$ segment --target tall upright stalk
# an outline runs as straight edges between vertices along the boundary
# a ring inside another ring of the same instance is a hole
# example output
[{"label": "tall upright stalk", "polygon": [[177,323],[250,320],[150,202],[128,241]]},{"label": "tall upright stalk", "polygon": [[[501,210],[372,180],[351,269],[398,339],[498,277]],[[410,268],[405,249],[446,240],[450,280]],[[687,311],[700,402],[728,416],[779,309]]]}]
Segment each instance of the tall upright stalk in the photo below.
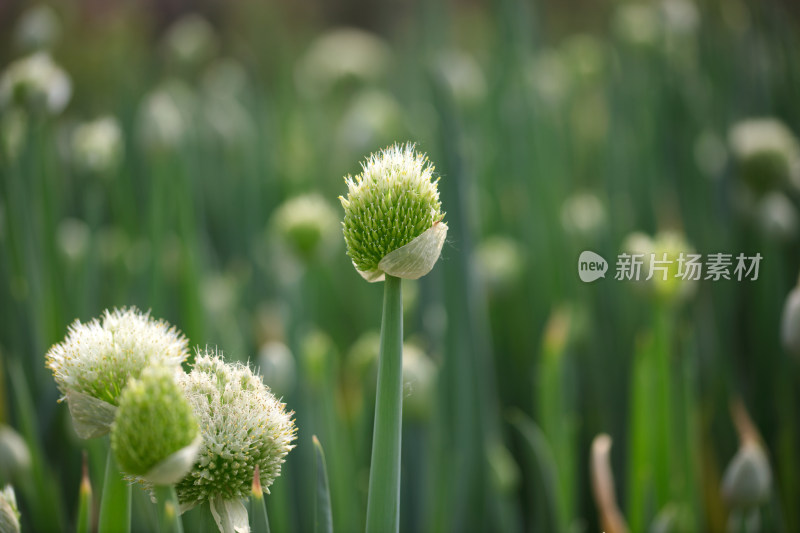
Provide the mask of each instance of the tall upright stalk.
[{"label": "tall upright stalk", "polygon": [[381,532],[398,531],[399,524],[402,400],[402,314],[401,279],[386,274],[385,283],[375,414],[369,485],[366,530],[370,532]]},{"label": "tall upright stalk", "polygon": [[123,478],[120,472],[112,450],[109,445],[100,509],[98,528],[99,533],[129,533],[131,518],[131,486]]}]

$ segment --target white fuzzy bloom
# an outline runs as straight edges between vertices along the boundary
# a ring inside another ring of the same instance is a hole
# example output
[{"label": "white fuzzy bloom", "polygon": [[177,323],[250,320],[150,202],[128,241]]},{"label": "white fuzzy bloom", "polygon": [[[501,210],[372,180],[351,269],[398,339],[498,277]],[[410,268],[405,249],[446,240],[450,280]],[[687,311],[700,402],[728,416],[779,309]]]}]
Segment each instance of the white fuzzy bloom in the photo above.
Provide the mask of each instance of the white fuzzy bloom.
[{"label": "white fuzzy bloom", "polygon": [[208,21],[196,14],[189,14],[176,21],[169,29],[165,36],[165,47],[168,58],[180,66],[190,68],[196,67],[215,55],[218,48],[218,42],[214,29]]},{"label": "white fuzzy bloom", "polygon": [[259,468],[261,486],[266,490],[280,474],[281,465],[292,448],[296,430],[292,418],[293,413],[285,411],[285,405],[278,400],[263,383],[261,377],[253,373],[249,367],[238,363],[226,365],[220,354],[208,352],[197,355],[193,370],[181,378],[186,396],[199,422],[203,441],[194,467],[184,479],[175,486],[183,510],[208,501],[215,515],[223,515],[233,507],[239,508],[241,500],[250,495],[255,468]]},{"label": "white fuzzy bloom", "polygon": [[33,50],[50,48],[55,45],[62,33],[61,23],[59,17],[52,7],[42,4],[28,9],[20,18],[15,28],[15,42],[23,50]]},{"label": "white fuzzy bloom", "polygon": [[606,227],[608,219],[606,208],[602,201],[594,194],[586,192],[576,194],[566,199],[561,210],[561,221],[565,231],[571,235],[590,240],[597,237]]},{"label": "white fuzzy bloom", "polygon": [[163,83],[144,98],[138,112],[137,123],[137,131],[139,139],[146,148],[153,150],[167,150],[174,149],[179,146],[189,132],[192,124],[191,118],[196,106],[196,98],[192,90],[182,82],[177,80],[171,80]]},{"label": "white fuzzy bloom", "polygon": [[360,29],[348,28],[338,28],[322,35],[312,43],[306,53],[299,62],[295,71],[295,80],[298,90],[307,97],[320,97],[328,93],[334,86],[346,80],[354,80],[369,84],[380,80],[386,73],[391,54],[388,45],[378,36]]},{"label": "white fuzzy bloom", "polygon": [[24,106],[36,110],[44,110],[53,115],[59,114],[66,106],[70,99],[72,92],[72,83],[66,72],[58,66],[46,52],[37,53],[15,61],[10,64],[0,78],[0,107],[7,107],[13,104]]},{"label": "white fuzzy bloom", "polygon": [[443,79],[458,103],[469,106],[479,104],[484,101],[487,91],[487,83],[481,67],[475,58],[467,52],[455,49],[440,52],[436,58],[435,63]]},{"label": "white fuzzy bloom", "polygon": [[348,108],[337,125],[335,136],[345,153],[362,153],[374,145],[387,142],[403,129],[403,111],[401,106],[393,96],[385,91],[374,89],[366,89],[353,96]]},{"label": "white fuzzy bloom", "polygon": [[96,120],[79,125],[73,132],[71,139],[73,159],[78,167],[82,170],[97,174],[106,174],[114,170],[119,164],[122,158],[124,150],[122,130],[117,120],[111,116],[105,116]]},{"label": "white fuzzy bloom", "polygon": [[188,341],[180,332],[165,322],[152,319],[148,313],[141,313],[135,308],[110,311],[106,310],[101,320],[94,319],[85,324],[77,320],[70,326],[66,339],[61,343],[54,345],[46,355],[47,367],[53,372],[56,383],[68,402],[78,434],[84,438],[100,436],[108,432],[121,393],[131,377],[138,378],[144,368],[153,364],[169,367],[178,368],[188,355]]}]

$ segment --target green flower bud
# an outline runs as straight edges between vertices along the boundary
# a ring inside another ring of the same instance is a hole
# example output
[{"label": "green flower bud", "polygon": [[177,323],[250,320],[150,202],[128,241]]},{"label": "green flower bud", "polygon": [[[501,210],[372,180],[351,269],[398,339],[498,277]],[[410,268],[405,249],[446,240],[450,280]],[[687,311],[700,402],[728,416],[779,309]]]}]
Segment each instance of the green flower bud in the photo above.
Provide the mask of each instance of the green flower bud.
[{"label": "green flower bud", "polygon": [[197,355],[193,370],[181,380],[186,395],[199,422],[203,440],[197,460],[188,475],[175,486],[183,510],[208,501],[219,526],[229,520],[239,521],[244,507],[241,500],[250,496],[255,468],[259,467],[261,485],[265,491],[280,474],[281,466],[292,447],[296,431],[291,412],[286,412],[285,405],[275,398],[258,375],[254,375],[248,367],[240,364],[226,364],[219,354],[207,353]]},{"label": "green flower bud", "polygon": [[46,355],[46,365],[52,371],[57,384],[68,403],[76,431],[81,438],[91,438],[101,436],[109,432],[121,394],[131,377],[137,378],[146,367],[155,364],[177,369],[188,356],[186,337],[163,321],[157,321],[133,308],[105,312],[101,321],[95,319],[83,325],[78,319],[70,327],[66,339],[61,343],[54,345]]},{"label": "green flower bud", "polygon": [[310,261],[326,248],[330,248],[335,241],[336,214],[332,207],[320,196],[316,194],[310,194],[293,198],[285,202],[277,209],[272,218],[272,222],[276,231],[284,243],[303,261]]},{"label": "green flower bud", "polygon": [[762,193],[774,188],[790,185],[800,188],[800,145],[792,132],[781,122],[775,119],[764,118],[741,121],[731,129],[729,136],[732,154],[736,161],[743,179],[756,193]]},{"label": "green flower bud", "polygon": [[30,452],[26,443],[22,437],[12,428],[6,425],[0,425],[0,481],[9,481],[28,470],[31,464],[31,459]]},{"label": "green flower bud", "polygon": [[59,114],[66,106],[70,99],[72,92],[72,84],[69,77],[52,59],[46,52],[38,52],[34,54],[15,61],[10,64],[0,78],[0,108],[16,105],[37,112],[46,112],[53,115]]},{"label": "green flower bud", "polygon": [[4,488],[0,493],[0,532],[7,533],[20,533],[20,514],[18,510],[14,489],[9,485]]},{"label": "green flower bud", "polygon": [[370,157],[362,166],[363,172],[355,177],[347,176],[348,198],[339,197],[346,213],[342,224],[348,254],[357,270],[368,282],[381,281],[385,274],[408,279],[416,279],[428,273],[438,259],[447,231],[443,218],[436,180],[432,179],[434,169],[425,156],[416,152],[412,144],[401,146],[396,144]]},{"label": "green flower bud", "polygon": [[176,381],[179,375],[178,369],[153,366],[143,370],[139,379],[132,379],[122,392],[115,420],[111,429],[111,445],[118,463],[124,472],[155,485],[171,485],[183,478],[193,465],[200,444],[198,423],[191,406],[184,396],[182,387]]}]

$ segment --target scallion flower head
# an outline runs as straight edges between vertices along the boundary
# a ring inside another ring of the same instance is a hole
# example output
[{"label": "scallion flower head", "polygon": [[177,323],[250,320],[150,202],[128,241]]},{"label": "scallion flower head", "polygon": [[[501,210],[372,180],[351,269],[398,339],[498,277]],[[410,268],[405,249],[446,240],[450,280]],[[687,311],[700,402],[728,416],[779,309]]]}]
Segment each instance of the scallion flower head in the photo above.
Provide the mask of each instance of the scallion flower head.
[{"label": "scallion flower head", "polygon": [[175,368],[152,366],[145,369],[139,379],[132,379],[122,392],[116,417],[111,429],[111,445],[118,463],[124,472],[147,483],[155,485],[171,485],[181,480],[194,464],[201,441],[198,422],[178,380],[181,371]]},{"label": "scallion flower head", "polygon": [[276,211],[272,219],[272,223],[281,240],[303,261],[309,261],[316,257],[337,242],[335,226],[336,222],[336,214],[332,206],[318,194],[309,194],[296,197],[286,201]]},{"label": "scallion flower head", "polygon": [[14,38],[18,47],[27,51],[31,50],[50,49],[56,44],[62,33],[61,23],[58,15],[53,8],[47,5],[41,4],[30,8],[23,13],[16,25]]},{"label": "scallion flower head", "polygon": [[88,173],[100,175],[107,175],[115,170],[121,162],[124,152],[124,146],[122,130],[117,120],[111,116],[105,116],[90,122],[83,123],[76,127],[72,134],[71,140],[73,161],[79,169]]},{"label": "scallion flower head", "polygon": [[223,524],[237,522],[242,515],[247,516],[242,501],[251,494],[254,471],[258,465],[261,485],[266,490],[280,474],[281,465],[292,448],[296,430],[291,417],[293,413],[285,411],[285,404],[281,403],[248,367],[240,364],[226,364],[218,354],[206,352],[197,356],[193,370],[181,378],[185,393],[199,422],[203,441],[197,459],[191,471],[175,487],[183,510],[208,501],[216,521],[221,530],[227,531]]},{"label": "scallion flower head", "polygon": [[444,222],[437,182],[433,177],[434,168],[423,154],[416,152],[413,144],[400,145],[395,144],[368,158],[362,165],[363,172],[355,177],[349,176],[345,178],[348,188],[347,198],[340,197],[345,213],[342,225],[348,254],[357,270],[367,281],[382,281],[385,274],[408,279],[416,279],[428,273],[437,261],[447,233],[447,226]]},{"label": "scallion flower head", "polygon": [[56,64],[47,52],[38,52],[29,56],[16,60],[9,65],[0,77],[0,107],[6,107],[15,105],[34,112],[45,113],[57,115],[65,108],[70,99],[72,92],[72,83],[67,73]]},{"label": "scallion flower head", "polygon": [[800,144],[791,130],[781,121],[771,118],[762,118],[741,121],[732,128],[729,135],[731,150],[743,178],[756,193],[763,193],[772,189],[790,186],[800,188]]},{"label": "scallion flower head", "polygon": [[46,365],[52,371],[59,389],[68,403],[77,434],[84,439],[105,435],[109,431],[122,393],[130,378],[138,378],[146,367],[155,364],[177,369],[188,356],[187,339],[178,331],[165,322],[152,319],[148,313],[142,313],[133,308],[110,311],[106,310],[101,320],[96,319],[84,324],[77,320],[71,325],[64,341],[53,346],[46,355]]}]

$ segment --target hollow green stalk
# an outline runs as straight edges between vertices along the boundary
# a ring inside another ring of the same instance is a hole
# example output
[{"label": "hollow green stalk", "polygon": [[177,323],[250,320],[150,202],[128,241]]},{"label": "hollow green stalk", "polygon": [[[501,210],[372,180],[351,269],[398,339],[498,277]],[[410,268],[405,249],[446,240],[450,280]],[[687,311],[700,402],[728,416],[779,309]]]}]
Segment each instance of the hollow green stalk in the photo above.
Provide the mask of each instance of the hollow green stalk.
[{"label": "hollow green stalk", "polygon": [[109,445],[100,509],[98,529],[98,533],[129,533],[131,518],[131,486],[124,479],[115,460],[113,451]]},{"label": "hollow green stalk", "polygon": [[402,394],[402,316],[401,279],[386,274],[385,285],[375,415],[369,485],[366,530],[370,532],[382,532],[397,531],[399,527],[400,472],[401,446]]},{"label": "hollow green stalk", "polygon": [[182,521],[180,517],[178,500],[175,490],[174,485],[168,485],[166,486],[156,486],[155,491],[158,504],[158,513],[160,528],[161,532],[183,533]]},{"label": "hollow green stalk", "polygon": [[265,500],[263,496],[263,491],[260,482],[260,476],[259,467],[256,465],[253,480],[252,490],[250,500],[252,515],[252,523],[251,533],[270,533],[270,529],[269,522]]}]

